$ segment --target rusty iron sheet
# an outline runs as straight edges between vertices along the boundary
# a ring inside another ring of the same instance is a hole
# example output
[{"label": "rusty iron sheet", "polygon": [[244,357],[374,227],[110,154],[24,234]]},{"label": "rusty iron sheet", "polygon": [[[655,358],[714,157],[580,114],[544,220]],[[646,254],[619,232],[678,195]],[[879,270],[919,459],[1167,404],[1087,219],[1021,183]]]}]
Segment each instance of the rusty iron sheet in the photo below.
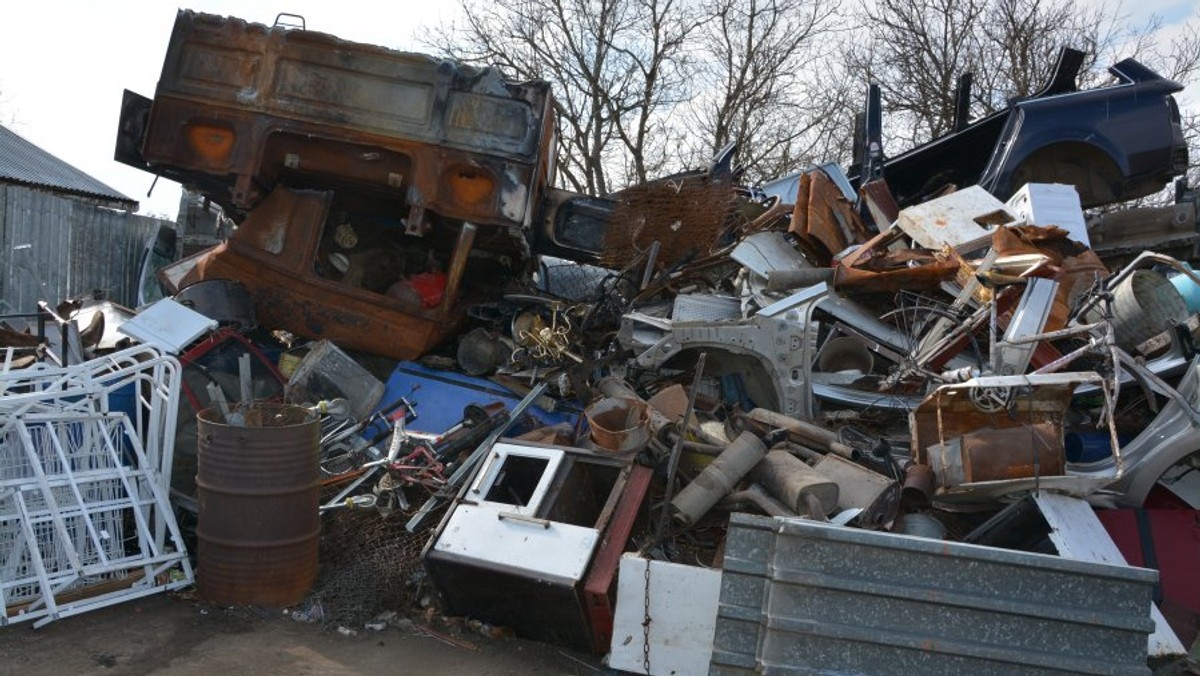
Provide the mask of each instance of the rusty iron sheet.
[{"label": "rusty iron sheet", "polygon": [[[332,199],[331,192],[277,189],[251,214],[228,241],[204,253],[185,278],[184,284],[210,279],[229,279],[241,282],[251,295],[259,323],[265,327],[284,329],[307,338],[330,340],[344,348],[396,359],[415,359],[455,331],[463,316],[461,306],[446,299],[439,306],[431,308],[363,288],[352,286],[318,274],[319,243]],[[452,256],[451,271],[463,275],[465,264],[462,256]],[[465,236],[467,246],[474,236]]]},{"label": "rusty iron sheet", "polygon": [[889,188],[885,179],[880,178],[863,184],[859,190],[860,197],[865,203],[876,224],[877,230],[882,231],[897,220],[900,210]]},{"label": "rusty iron sheet", "polygon": [[950,249],[933,255],[915,250],[891,252],[883,248],[867,252],[855,258],[855,266],[836,265],[833,284],[837,289],[882,292],[894,292],[904,290],[933,290],[939,288],[942,282],[955,278],[963,260]]},{"label": "rusty iron sheet", "polygon": [[821,266],[829,265],[833,257],[851,245],[867,241],[870,236],[858,215],[837,186],[823,171],[817,170],[801,176],[789,231],[796,235],[805,245],[814,262]]},{"label": "rusty iron sheet", "polygon": [[1019,225],[1021,226],[998,226],[992,233],[992,247],[1001,257],[1031,253],[1043,254],[1050,257],[1052,265],[1061,266],[1064,259],[1079,256],[1090,249],[1070,239],[1067,231],[1056,226]]},{"label": "rusty iron sheet", "polygon": [[285,176],[317,185],[331,181],[392,196],[406,204],[415,221],[423,218],[425,209],[453,219],[518,226],[527,224],[547,182],[553,127],[553,104],[548,83],[537,81],[518,84],[504,81],[495,69],[480,69],[432,57],[346,41],[314,31],[293,31],[183,10],[178,13],[154,100],[144,124],[122,119],[122,143],[138,150],[141,167],[200,188],[235,213],[254,207]]},{"label": "rusty iron sheet", "polygon": [[[962,441],[957,450],[963,456],[976,454],[978,476],[973,480],[966,478],[965,483],[970,484],[1021,479],[1032,466],[1031,446],[1035,439],[1040,445],[1038,477],[1062,476],[1064,470],[1056,459],[1064,453],[1063,424],[1075,389],[1082,383],[1102,382],[1100,375],[1090,372],[1053,374],[1053,378],[1042,375],[985,377],[959,384],[941,386],[927,397],[910,415],[911,455],[915,462],[934,465],[940,489],[953,489],[957,484],[948,482],[943,454],[953,452],[957,441]],[[961,464],[964,471],[971,468],[965,456]],[[1018,430],[1010,435],[1001,430]],[[1038,432],[1037,426],[1048,426]]]},{"label": "rusty iron sheet", "polygon": [[739,212],[740,203],[734,185],[722,176],[690,175],[674,179],[661,179],[628,187],[609,196],[615,205],[604,234],[600,261],[602,265],[616,269],[623,267],[650,250],[654,242],[660,243],[654,267],[659,271],[684,263],[701,261],[713,255],[721,247],[721,234],[732,226],[742,225],[745,217]]},{"label": "rusty iron sheet", "polygon": [[1039,476],[1051,476],[1062,475],[1065,470],[1065,452],[1060,425],[1043,422],[1018,427],[997,429],[980,428],[962,436],[962,460],[966,483]]},{"label": "rusty iron sheet", "polygon": [[[1000,227],[993,233],[992,246],[999,256],[1006,257],[1033,254],[1044,256],[1049,260],[1049,269],[1036,274],[1057,280],[1060,285],[1058,300],[1062,306],[1073,307],[1079,298],[1093,288],[1097,280],[1107,277],[1110,272],[1094,251],[1071,240],[1067,231],[1057,227],[1021,226],[1017,227]],[[1061,327],[1059,321],[1051,321],[1047,330]]]}]

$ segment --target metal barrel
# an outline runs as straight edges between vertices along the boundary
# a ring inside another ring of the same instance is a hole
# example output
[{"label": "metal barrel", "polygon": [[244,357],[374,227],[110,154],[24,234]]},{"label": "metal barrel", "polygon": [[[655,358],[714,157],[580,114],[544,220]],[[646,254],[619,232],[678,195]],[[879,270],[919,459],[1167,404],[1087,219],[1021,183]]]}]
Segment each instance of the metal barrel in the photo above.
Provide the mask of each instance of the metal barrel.
[{"label": "metal barrel", "polygon": [[225,416],[215,407],[198,413],[198,468],[196,480],[199,511],[197,528],[198,548],[196,584],[200,595],[215,604],[285,606],[301,602],[314,583],[317,573],[320,529],[319,510],[319,418],[300,406],[256,403]]}]

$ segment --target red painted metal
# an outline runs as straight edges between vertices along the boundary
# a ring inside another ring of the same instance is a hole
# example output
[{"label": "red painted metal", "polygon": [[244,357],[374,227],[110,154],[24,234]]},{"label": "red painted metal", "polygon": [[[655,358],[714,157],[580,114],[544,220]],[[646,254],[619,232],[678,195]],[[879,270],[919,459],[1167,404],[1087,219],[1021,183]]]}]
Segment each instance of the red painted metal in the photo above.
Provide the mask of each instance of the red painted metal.
[{"label": "red painted metal", "polygon": [[584,583],[583,596],[592,634],[593,651],[598,654],[607,652],[610,647],[614,619],[613,585],[620,562],[652,477],[652,469],[639,465],[633,465],[629,479],[594,558]]}]

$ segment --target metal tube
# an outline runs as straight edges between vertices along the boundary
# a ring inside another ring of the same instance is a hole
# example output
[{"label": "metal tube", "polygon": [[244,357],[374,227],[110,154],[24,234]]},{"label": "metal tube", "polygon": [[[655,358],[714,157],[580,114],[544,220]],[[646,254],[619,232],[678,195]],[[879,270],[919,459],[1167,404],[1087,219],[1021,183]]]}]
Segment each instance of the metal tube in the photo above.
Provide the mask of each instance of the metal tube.
[{"label": "metal tube", "polygon": [[752,484],[744,490],[731,493],[722,501],[723,505],[735,505],[741,503],[753,504],[769,516],[786,517],[796,516],[795,512],[773,497],[760,484]]},{"label": "metal tube", "polygon": [[[668,461],[668,473],[663,505],[652,545],[657,545],[665,534],[670,507],[674,507],[674,502],[671,498],[679,460],[682,451],[683,433],[679,433]],[[691,389],[689,393],[688,402],[682,423],[685,428],[694,411],[695,400],[706,361],[706,353],[701,353],[697,361]],[[713,500],[713,504],[722,497],[719,495]]]},{"label": "metal tube", "polygon": [[836,433],[832,431],[807,422],[796,419],[768,409],[756,408],[744,417],[752,421],[778,429],[783,429],[787,431],[794,441],[815,445],[821,449],[832,452],[850,459],[856,459],[859,455],[858,451],[839,441]]},{"label": "metal tube", "polygon": [[709,465],[670,502],[674,519],[682,525],[692,525],[702,517],[764,458],[767,452],[765,444],[751,432],[744,432],[727,447],[724,452]]},{"label": "metal tube", "polygon": [[455,303],[464,274],[467,262],[473,245],[477,230],[476,226],[465,221],[462,225],[449,267],[446,286],[439,312],[448,312]]}]

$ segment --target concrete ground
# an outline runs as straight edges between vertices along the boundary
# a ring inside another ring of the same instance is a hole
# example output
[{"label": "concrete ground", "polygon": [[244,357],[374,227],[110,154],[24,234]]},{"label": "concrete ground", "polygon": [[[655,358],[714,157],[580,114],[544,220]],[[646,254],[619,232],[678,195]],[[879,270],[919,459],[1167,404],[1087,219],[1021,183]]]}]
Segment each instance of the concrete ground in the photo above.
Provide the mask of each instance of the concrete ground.
[{"label": "concrete ground", "polygon": [[546,676],[617,673],[601,665],[599,658],[540,643],[511,638],[491,638],[474,631],[435,625],[442,639],[423,634],[420,629],[387,627],[379,632],[358,628],[352,637],[290,619],[277,610],[250,608],[219,608],[181,596],[158,595],[55,621],[38,630],[25,623],[0,628],[0,676],[59,676],[97,674],[108,676],[139,676],[145,674],[188,676],[286,675],[291,676],[376,676],[394,673],[429,675]]}]

